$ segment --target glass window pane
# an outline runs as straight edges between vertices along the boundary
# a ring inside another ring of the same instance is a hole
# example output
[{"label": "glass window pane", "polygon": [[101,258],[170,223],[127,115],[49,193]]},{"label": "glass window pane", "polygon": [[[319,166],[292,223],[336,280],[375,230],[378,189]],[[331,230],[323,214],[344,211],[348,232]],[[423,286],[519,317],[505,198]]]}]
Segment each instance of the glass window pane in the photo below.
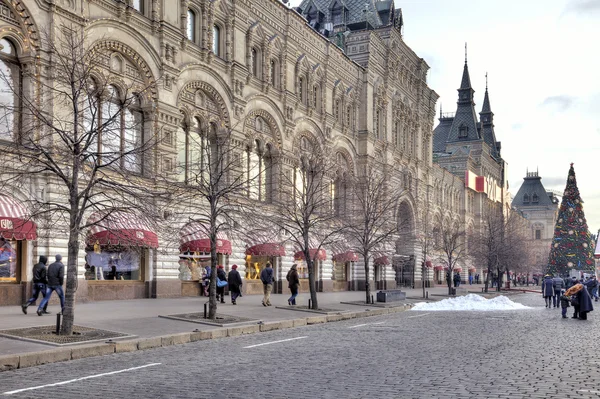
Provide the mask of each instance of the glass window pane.
[{"label": "glass window pane", "polygon": [[121,121],[121,115],[120,104],[118,103],[117,92],[111,85],[108,90],[109,95],[105,102],[102,105],[102,155],[105,164],[116,160],[120,157],[121,141],[121,130],[122,126]]},{"label": "glass window pane", "polygon": [[196,20],[195,14],[192,10],[188,9],[187,16],[187,38],[192,41],[194,41],[195,35],[195,18]]},{"label": "glass window pane", "polygon": [[1,60],[0,61],[0,139],[5,139],[9,140],[13,138],[14,125],[15,99],[14,89],[16,88],[16,81],[14,78],[18,76],[15,66]]},{"label": "glass window pane", "polygon": [[17,248],[18,242],[14,240],[6,240],[2,246],[0,246],[0,282],[17,282]]},{"label": "glass window pane", "polygon": [[213,51],[215,55],[220,56],[220,29],[216,24],[213,28]]},{"label": "glass window pane", "polygon": [[139,248],[133,249],[125,249],[119,252],[102,249],[100,253],[92,251],[88,251],[86,256],[85,273],[84,275],[86,280],[129,280],[138,281],[142,280],[141,266],[142,255]]},{"label": "glass window pane", "polygon": [[141,155],[140,151],[143,123],[143,117],[141,112],[137,111],[133,111],[126,109],[124,113],[124,120],[125,124],[124,129],[124,134],[123,163],[124,169],[132,172],[141,173]]},{"label": "glass window pane", "polygon": [[132,7],[136,10],[140,12],[143,12],[143,0],[132,0]]},{"label": "glass window pane", "polygon": [[9,41],[5,39],[1,39],[0,42],[0,47],[1,45],[0,52],[1,52],[5,54],[14,55],[15,55],[15,51],[14,47]]}]

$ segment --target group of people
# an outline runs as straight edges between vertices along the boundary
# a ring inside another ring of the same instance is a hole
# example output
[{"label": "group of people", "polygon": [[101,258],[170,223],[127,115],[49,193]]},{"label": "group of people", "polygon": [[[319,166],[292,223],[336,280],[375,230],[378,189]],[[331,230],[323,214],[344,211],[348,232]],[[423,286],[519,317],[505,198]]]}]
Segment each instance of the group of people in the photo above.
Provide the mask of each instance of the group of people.
[{"label": "group of people", "polygon": [[39,256],[39,262],[33,266],[33,293],[31,298],[25,303],[21,305],[23,313],[27,315],[27,308],[38,300],[40,293],[43,298],[36,312],[39,317],[45,314],[49,314],[47,308],[52,292],[56,292],[59,298],[61,306],[61,312],[64,312],[64,304],[65,300],[63,288],[64,278],[64,265],[62,262],[62,256],[59,254],[55,256],[55,262],[47,266],[48,260],[46,256]]},{"label": "group of people", "polygon": [[542,296],[545,298],[546,308],[558,308],[560,304],[562,311],[562,318],[567,318],[567,308],[573,305],[574,311],[572,318],[583,320],[587,320],[587,314],[593,310],[593,304],[592,297],[598,302],[598,283],[594,275],[586,280],[582,279],[579,280],[575,277],[564,279],[558,276],[554,277],[550,274],[546,274],[542,283]]},{"label": "group of people", "polygon": [[[237,305],[237,299],[242,296],[242,279],[240,274],[237,270],[238,267],[235,263],[227,276],[222,265],[219,265],[217,269],[216,294],[216,300],[225,303],[225,286],[229,286],[229,290],[231,297],[231,304]],[[274,277],[274,272],[271,263],[267,262],[266,266],[260,273],[260,279],[263,284],[263,296],[262,305],[266,307],[271,306],[270,295],[273,289]],[[300,283],[299,275],[297,269],[297,264],[293,264],[286,277],[291,294],[288,300],[288,306],[296,305],[296,298],[298,294]],[[203,272],[202,279],[202,294],[209,297],[209,287],[212,270],[210,266],[206,266]]]}]

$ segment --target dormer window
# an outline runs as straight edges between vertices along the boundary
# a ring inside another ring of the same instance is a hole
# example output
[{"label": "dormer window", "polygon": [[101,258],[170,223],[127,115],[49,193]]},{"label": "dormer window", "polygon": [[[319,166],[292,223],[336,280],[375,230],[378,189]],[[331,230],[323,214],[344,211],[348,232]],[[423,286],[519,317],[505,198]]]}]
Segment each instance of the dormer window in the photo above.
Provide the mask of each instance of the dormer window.
[{"label": "dormer window", "polygon": [[530,202],[530,198],[528,194],[524,194],[523,201],[523,203],[528,204]]},{"label": "dormer window", "polygon": [[468,137],[468,127],[464,125],[461,124],[459,128],[459,138],[464,138]]},{"label": "dormer window", "polygon": [[532,197],[532,203],[537,203],[539,202],[539,198],[537,194],[534,193]]}]

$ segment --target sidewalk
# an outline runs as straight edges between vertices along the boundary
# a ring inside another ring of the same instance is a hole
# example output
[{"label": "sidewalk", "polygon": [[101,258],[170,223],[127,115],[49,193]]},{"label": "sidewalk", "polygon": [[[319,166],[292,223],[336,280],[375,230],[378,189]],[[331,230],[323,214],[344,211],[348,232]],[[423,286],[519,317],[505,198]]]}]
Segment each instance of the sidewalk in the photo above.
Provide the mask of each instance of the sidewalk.
[{"label": "sidewalk", "polygon": [[[206,339],[256,332],[301,325],[340,320],[340,315],[327,315],[309,312],[278,309],[277,306],[287,306],[288,294],[273,294],[271,298],[273,306],[265,307],[261,305],[262,295],[249,295],[238,299],[236,307],[229,302],[218,305],[218,313],[260,320],[265,324],[250,323],[242,327],[221,327],[163,318],[158,316],[198,312],[202,312],[206,297],[191,297],[167,299],[151,299],[103,301],[77,304],[75,325],[89,327],[123,333],[135,336],[124,341],[143,340],[154,342],[154,346],[165,346],[164,338],[171,336],[182,336],[183,342],[191,342],[190,334],[195,331],[206,332],[201,339]],[[350,291],[352,292],[318,293],[319,307],[350,311],[349,316],[342,319],[383,314],[404,310],[402,307],[388,309],[365,305],[342,304],[339,302],[365,301],[364,291]],[[24,315],[19,306],[0,307],[0,330],[13,329],[47,325],[55,325],[58,306],[49,306],[50,315],[37,316],[35,306],[28,308],[28,315]],[[33,355],[42,351],[68,351],[81,347],[91,347],[90,343],[85,343],[59,347],[53,345],[0,337],[0,371],[7,368],[7,358],[14,359],[29,354]],[[422,300],[422,289],[401,289],[407,292],[407,300],[400,303],[411,304]],[[447,294],[447,287],[426,288],[432,300],[444,299],[438,295]],[[297,300],[298,305],[306,305],[310,297],[308,293],[302,293]],[[467,286],[470,292],[481,292],[481,286]],[[31,365],[47,363],[52,361],[34,359]],[[147,340],[161,336],[157,342]],[[95,346],[110,347],[103,342]],[[143,349],[136,343],[134,350]],[[173,339],[169,337],[168,342],[173,345]],[[27,367],[22,359],[20,366]]]}]

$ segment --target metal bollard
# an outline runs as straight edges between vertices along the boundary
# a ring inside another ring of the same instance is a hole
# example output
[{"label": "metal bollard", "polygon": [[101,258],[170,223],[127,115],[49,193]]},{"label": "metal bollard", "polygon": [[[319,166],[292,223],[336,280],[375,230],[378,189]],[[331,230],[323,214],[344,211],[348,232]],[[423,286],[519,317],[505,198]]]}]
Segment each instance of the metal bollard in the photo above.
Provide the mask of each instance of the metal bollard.
[{"label": "metal bollard", "polygon": [[426,291],[426,299],[428,299],[428,291]]},{"label": "metal bollard", "polygon": [[308,309],[312,309],[312,299],[308,299]]},{"label": "metal bollard", "polygon": [[209,303],[204,303],[204,319],[207,319],[207,304]]},{"label": "metal bollard", "polygon": [[371,304],[374,304],[374,297],[375,296],[371,295]]},{"label": "metal bollard", "polygon": [[62,313],[58,312],[60,313],[57,313],[56,326],[55,334],[58,335],[60,334],[61,319]]}]

